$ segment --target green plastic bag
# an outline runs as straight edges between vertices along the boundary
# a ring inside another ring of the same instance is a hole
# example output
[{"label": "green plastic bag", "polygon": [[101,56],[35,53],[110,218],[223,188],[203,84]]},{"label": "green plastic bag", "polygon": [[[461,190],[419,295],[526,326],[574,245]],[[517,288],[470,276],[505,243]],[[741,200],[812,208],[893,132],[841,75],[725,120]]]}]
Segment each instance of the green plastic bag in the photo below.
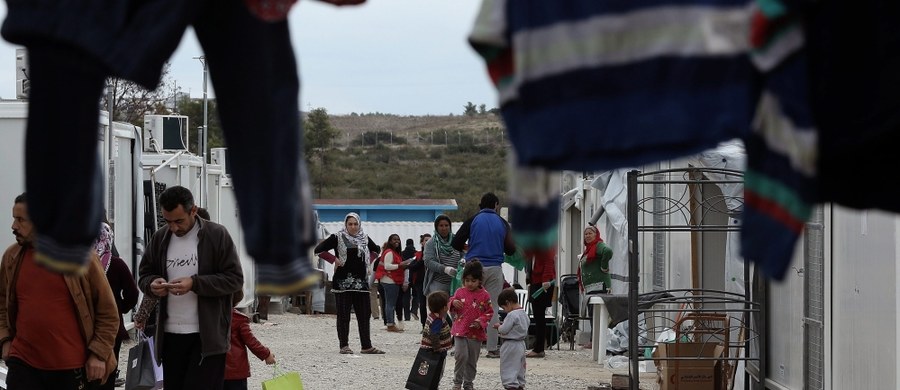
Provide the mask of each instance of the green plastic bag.
[{"label": "green plastic bag", "polygon": [[450,286],[450,295],[452,296],[456,291],[458,289],[463,286],[463,274],[465,263],[460,263],[457,268],[457,272],[454,278],[452,278]]},{"label": "green plastic bag", "polygon": [[523,251],[518,247],[513,255],[508,255],[504,254],[504,262],[511,265],[516,269],[520,271],[524,269],[526,260],[525,259]]},{"label": "green plastic bag", "polygon": [[276,363],[274,370],[273,378],[262,382],[262,390],[303,390],[303,385],[299,373],[294,371],[283,373],[279,375],[279,371]]}]

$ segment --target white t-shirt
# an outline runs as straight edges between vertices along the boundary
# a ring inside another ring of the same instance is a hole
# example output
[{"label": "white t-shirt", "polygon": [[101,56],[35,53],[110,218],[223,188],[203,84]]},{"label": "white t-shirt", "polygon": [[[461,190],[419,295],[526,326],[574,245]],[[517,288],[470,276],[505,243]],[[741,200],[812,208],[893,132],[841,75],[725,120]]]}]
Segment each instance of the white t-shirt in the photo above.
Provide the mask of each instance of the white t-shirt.
[{"label": "white t-shirt", "polygon": [[[194,226],[188,233],[181,237],[172,234],[168,248],[166,262],[167,280],[170,282],[177,278],[194,276],[198,273],[198,255],[197,251],[199,224],[195,222]],[[164,328],[165,332],[182,334],[199,333],[198,298],[195,292],[191,291],[181,295],[168,294],[167,311],[168,316],[165,321]]]}]

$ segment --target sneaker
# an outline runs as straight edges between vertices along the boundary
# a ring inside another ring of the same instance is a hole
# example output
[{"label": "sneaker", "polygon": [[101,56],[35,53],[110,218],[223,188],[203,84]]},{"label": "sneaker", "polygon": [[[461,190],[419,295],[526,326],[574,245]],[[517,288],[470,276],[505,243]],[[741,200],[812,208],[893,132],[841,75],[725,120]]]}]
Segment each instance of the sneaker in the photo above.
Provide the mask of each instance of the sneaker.
[{"label": "sneaker", "polygon": [[404,330],[400,328],[395,325],[388,325],[386,329],[389,332],[403,332]]},{"label": "sneaker", "polygon": [[122,387],[125,385],[126,379],[127,378],[118,378],[115,380],[114,387]]},{"label": "sneaker", "polygon": [[526,355],[527,358],[544,358],[545,356],[545,352],[541,352],[529,351]]},{"label": "sneaker", "polygon": [[496,351],[488,351],[486,355],[484,356],[487,358],[500,358],[500,354],[498,350],[494,350]]}]

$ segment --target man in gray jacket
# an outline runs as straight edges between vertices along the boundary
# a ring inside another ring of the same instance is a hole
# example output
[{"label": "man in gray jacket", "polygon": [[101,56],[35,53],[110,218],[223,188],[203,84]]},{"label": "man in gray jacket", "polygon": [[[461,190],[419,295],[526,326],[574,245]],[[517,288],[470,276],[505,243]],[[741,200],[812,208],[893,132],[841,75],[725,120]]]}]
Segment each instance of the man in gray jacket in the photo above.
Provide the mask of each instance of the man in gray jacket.
[{"label": "man in gray jacket", "polygon": [[160,194],[159,201],[166,225],[155,232],[141,261],[139,286],[144,293],[161,297],[156,322],[156,355],[163,364],[165,390],[194,389],[223,389],[226,353],[230,345],[229,336],[233,294],[243,288],[243,275],[236,249],[231,237],[223,226],[197,217],[193,196],[189,190],[179,185],[167,189]]}]

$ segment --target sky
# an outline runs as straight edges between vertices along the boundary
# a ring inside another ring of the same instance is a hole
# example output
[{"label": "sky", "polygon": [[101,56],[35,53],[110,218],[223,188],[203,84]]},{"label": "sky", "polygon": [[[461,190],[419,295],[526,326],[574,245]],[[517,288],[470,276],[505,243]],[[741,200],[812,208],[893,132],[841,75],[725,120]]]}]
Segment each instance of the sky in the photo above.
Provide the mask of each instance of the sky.
[{"label": "sky", "polygon": [[[461,114],[468,102],[493,108],[497,106],[497,94],[490,82],[483,62],[468,44],[466,39],[472,27],[480,2],[476,0],[368,0],[364,5],[338,7],[312,0],[299,0],[289,15],[292,36],[301,79],[300,108],[304,110],[324,108],[331,114],[370,113],[377,112],[401,115],[434,115]],[[203,55],[190,28],[170,61],[172,77],[183,91],[198,99],[203,96],[203,73],[201,61],[194,58]],[[0,98],[15,99],[15,46],[0,39]],[[0,15],[6,16],[6,2],[0,2]],[[208,94],[214,98],[214,88],[210,85]]]}]

